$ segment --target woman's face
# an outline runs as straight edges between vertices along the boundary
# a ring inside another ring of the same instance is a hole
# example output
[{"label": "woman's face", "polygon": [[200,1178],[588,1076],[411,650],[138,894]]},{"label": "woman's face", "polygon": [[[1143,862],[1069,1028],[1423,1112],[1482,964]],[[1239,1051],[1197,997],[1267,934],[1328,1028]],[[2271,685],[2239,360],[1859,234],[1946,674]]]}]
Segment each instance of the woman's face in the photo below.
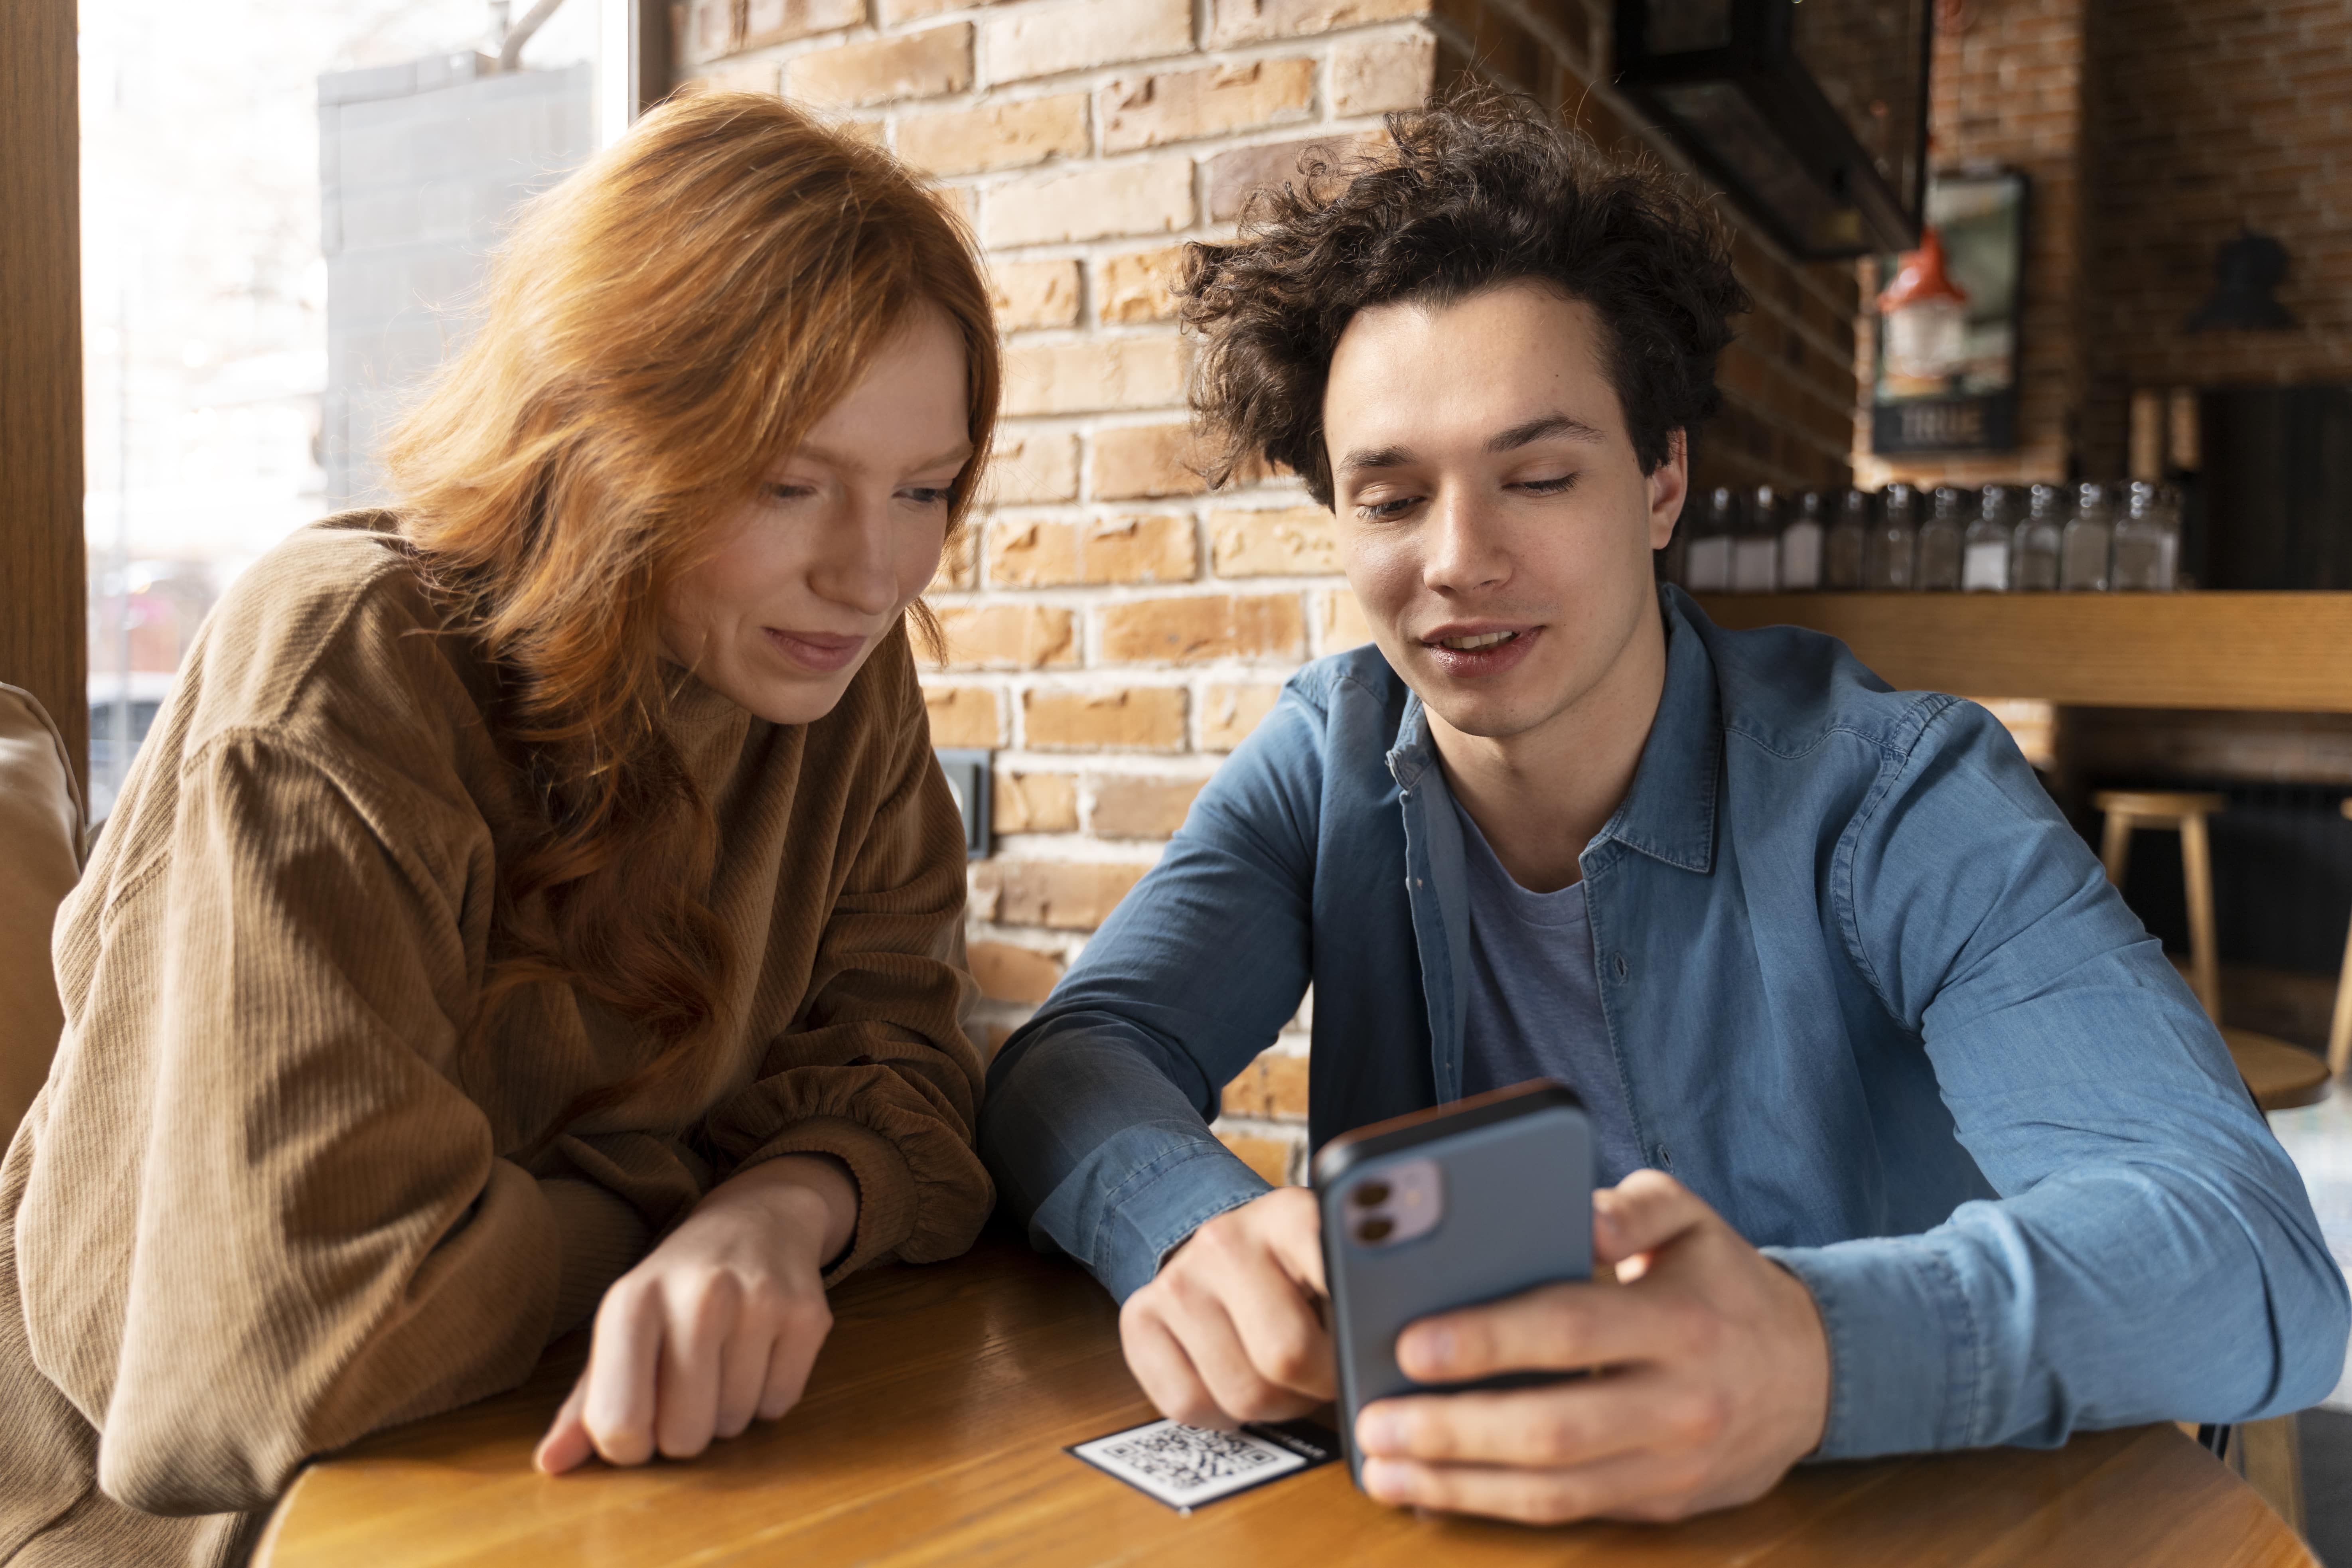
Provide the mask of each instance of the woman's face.
[{"label": "woman's face", "polygon": [[753,714],[779,724],[809,723],[831,711],[863,663],[930,580],[937,567],[949,520],[949,489],[973,454],[968,428],[966,356],[960,333],[945,311],[926,303],[876,355],[859,382],[806,436],[796,450],[777,457],[753,495],[719,523],[717,551],[671,584],[661,603],[660,633],[665,654]]}]

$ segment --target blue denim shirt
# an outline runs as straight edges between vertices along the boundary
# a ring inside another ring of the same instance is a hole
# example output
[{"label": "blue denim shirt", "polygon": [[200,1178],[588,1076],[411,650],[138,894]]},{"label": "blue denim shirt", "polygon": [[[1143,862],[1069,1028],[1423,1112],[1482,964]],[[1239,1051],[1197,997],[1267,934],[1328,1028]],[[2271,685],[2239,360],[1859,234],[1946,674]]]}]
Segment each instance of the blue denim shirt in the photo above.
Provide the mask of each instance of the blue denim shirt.
[{"label": "blue denim shirt", "polygon": [[[1580,858],[1604,1016],[1642,1149],[1808,1285],[1828,1331],[1832,1393],[1822,1458],[2064,1440],[2074,1429],[2158,1420],[2240,1421],[2293,1411],[2322,1398],[2338,1376],[2352,1313],[2298,1175],[2249,1100],[2215,1028],[1988,713],[1955,697],[1889,690],[1833,639],[1793,628],[1727,633],[1666,588],[1667,668],[1660,707],[1626,800]],[[1308,665],[1202,794],[1180,834],[992,1068],[981,1143],[1008,1204],[1123,1299],[1200,1223],[1266,1190],[1206,1129],[1222,1092],[1313,992],[1311,1140],[1459,1096],[1466,900],[1462,840],[1421,704],[1370,646]]]}]

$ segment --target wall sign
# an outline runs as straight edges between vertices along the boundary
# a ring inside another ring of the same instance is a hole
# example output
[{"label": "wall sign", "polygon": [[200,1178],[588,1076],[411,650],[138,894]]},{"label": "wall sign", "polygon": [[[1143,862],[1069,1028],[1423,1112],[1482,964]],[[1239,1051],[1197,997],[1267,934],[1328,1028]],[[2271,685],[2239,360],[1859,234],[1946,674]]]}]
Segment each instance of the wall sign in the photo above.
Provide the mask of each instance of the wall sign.
[{"label": "wall sign", "polygon": [[1877,347],[1872,396],[1874,454],[2008,452],[2017,447],[2017,403],[2021,341],[2021,308],[2028,184],[2021,171],[1936,177],[1928,189],[1923,241],[1918,250],[1880,257]]}]

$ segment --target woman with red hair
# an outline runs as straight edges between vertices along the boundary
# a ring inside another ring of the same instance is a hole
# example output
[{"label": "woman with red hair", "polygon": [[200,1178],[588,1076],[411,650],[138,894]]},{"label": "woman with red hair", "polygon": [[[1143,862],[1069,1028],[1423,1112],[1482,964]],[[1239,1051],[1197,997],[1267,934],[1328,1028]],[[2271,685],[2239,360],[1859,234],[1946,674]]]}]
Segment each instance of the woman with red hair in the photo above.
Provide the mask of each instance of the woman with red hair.
[{"label": "woman with red hair", "polygon": [[239,1559],[269,1504],[307,1456],[520,1383],[551,1338],[593,1320],[590,1363],[540,1449],[543,1468],[686,1456],[793,1405],[829,1326],[824,1285],[877,1258],[944,1259],[968,1247],[992,1201],[971,1143],[982,1064],[964,1031],[962,831],[931,754],[907,624],[937,637],[919,598],[971,501],[998,403],[998,356],[979,263],[959,224],[886,155],[834,135],[773,99],[717,93],[667,105],[527,212],[497,265],[480,328],[388,443],[392,509],[335,517],[297,534],[243,576],[210,619],[57,931],[66,1027],[54,1068],[0,1173],[0,1561],[220,1563]]}]

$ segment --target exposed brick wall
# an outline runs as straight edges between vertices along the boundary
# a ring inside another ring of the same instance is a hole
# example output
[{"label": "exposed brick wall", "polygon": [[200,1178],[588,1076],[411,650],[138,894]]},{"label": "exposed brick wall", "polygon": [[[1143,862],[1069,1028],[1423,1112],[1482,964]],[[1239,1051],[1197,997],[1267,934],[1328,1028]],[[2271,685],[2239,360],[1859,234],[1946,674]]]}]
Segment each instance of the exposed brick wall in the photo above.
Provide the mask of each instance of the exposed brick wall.
[{"label": "exposed brick wall", "polygon": [[[2076,442],[2075,417],[2087,384],[2083,325],[2084,142],[2086,0],[1972,0],[1958,9],[1961,26],[1938,30],[1931,67],[1930,166],[1945,173],[1977,163],[2021,168],[2030,178],[2017,451],[1979,458],[1873,457],[1868,408],[1859,408],[1853,437],[1857,481],[1874,487],[1899,479],[1924,485],[1976,485],[2008,479],[2057,482],[2067,479]],[[1875,347],[1868,303],[1879,286],[1874,264],[1861,266],[1864,318],[1856,337],[1856,379],[1867,396]]]},{"label": "exposed brick wall", "polygon": [[[1184,239],[1225,237],[1253,188],[1290,176],[1303,150],[1377,134],[1383,111],[1412,107],[1468,64],[1559,107],[1605,142],[1633,145],[1613,100],[1586,87],[1605,50],[1600,5],[1579,0],[1018,0],[982,6],[934,0],[698,0],[682,13],[681,58],[688,76],[809,100],[940,180],[987,247],[1008,348],[1005,417],[987,503],[932,594],[953,651],[926,686],[938,742],[995,749],[995,856],[972,866],[971,953],[992,1041],[1026,1016],[1115,903],[1151,865],[1216,763],[1265,717],[1284,678],[1307,658],[1369,640],[1360,612],[1338,573],[1330,518],[1286,478],[1264,478],[1213,496],[1187,464],[1186,357],[1168,292]],[[1730,413],[1702,449],[1703,472],[1717,482],[1843,483],[1853,397],[1851,268],[1792,267],[1743,235],[1738,263],[1759,306],[1723,370]],[[1244,1157],[1276,1179],[1303,1177],[1306,1013],[1228,1092],[1219,1130]]]},{"label": "exposed brick wall", "polygon": [[[2092,384],[2084,413],[2084,460],[2097,472],[2120,471],[2126,458],[2127,400],[2134,387],[2352,380],[2352,3],[2301,0],[2100,0],[2091,30],[2098,124],[2088,328]],[[2215,251],[2244,225],[2279,237],[2291,254],[2288,276],[2277,297],[2300,321],[2295,331],[2186,333],[2182,326],[2212,289]]]}]

